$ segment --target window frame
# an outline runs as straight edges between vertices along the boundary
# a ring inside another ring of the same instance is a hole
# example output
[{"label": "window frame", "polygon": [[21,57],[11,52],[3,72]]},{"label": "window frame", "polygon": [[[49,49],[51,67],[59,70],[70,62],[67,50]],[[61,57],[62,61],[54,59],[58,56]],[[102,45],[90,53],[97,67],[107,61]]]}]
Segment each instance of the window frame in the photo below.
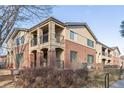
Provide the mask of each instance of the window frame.
[{"label": "window frame", "polygon": [[20,37],[17,37],[16,40],[16,45],[18,46],[24,44],[25,41],[24,38],[25,40],[24,35]]},{"label": "window frame", "polygon": [[70,39],[76,41],[77,41],[78,36],[76,32],[75,34],[75,32],[70,30]]},{"label": "window frame", "polygon": [[[89,65],[93,64],[94,60],[94,56],[89,54],[87,56],[87,62]],[[90,59],[88,58],[92,57],[92,62],[90,62]]]},{"label": "window frame", "polygon": [[[77,62],[77,51],[70,51],[70,60],[71,62]],[[76,56],[75,55],[76,55]],[[74,56],[75,56],[75,57]],[[74,57],[74,58],[73,57]]]},{"label": "window frame", "polygon": [[94,48],[94,41],[90,40],[92,39],[87,39],[87,46]]}]

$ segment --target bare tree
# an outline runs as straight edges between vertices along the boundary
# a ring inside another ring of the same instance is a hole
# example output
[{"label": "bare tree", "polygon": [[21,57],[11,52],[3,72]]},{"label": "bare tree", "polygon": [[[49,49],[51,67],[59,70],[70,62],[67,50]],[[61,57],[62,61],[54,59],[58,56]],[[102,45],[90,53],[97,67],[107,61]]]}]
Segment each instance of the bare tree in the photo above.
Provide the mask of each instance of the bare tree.
[{"label": "bare tree", "polygon": [[124,21],[122,21],[120,26],[121,28],[120,32],[122,37],[124,37]]},{"label": "bare tree", "polygon": [[0,45],[2,45],[5,39],[8,35],[13,29],[15,25],[18,25],[27,21],[32,21],[35,17],[35,20],[40,19],[40,20],[45,17],[48,17],[52,10],[53,6],[48,6],[44,5],[38,6],[40,5],[9,5],[7,6],[0,6]]}]

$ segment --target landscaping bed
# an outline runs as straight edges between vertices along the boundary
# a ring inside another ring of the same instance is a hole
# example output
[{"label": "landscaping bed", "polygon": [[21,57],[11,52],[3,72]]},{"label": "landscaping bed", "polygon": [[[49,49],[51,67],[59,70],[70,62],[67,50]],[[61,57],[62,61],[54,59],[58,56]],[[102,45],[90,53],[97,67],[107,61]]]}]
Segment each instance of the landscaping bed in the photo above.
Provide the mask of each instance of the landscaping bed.
[{"label": "landscaping bed", "polygon": [[[105,70],[96,70],[88,71],[83,69],[73,70],[60,70],[48,68],[42,68],[38,69],[25,69],[20,71],[20,76],[19,74],[17,81],[16,79],[15,85],[16,87],[29,88],[103,88],[106,86],[104,85],[105,79],[105,73],[107,73],[107,69]],[[109,75],[110,81],[110,85],[117,81],[119,76],[118,73],[119,70],[115,69],[110,69],[112,70],[108,70],[110,74]]]}]

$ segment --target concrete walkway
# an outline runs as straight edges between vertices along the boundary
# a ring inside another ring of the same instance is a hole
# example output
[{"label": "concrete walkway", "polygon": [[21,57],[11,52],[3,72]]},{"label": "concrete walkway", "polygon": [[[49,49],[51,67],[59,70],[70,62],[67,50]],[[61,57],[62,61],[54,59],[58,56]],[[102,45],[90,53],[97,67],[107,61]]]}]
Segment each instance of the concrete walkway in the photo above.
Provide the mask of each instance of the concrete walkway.
[{"label": "concrete walkway", "polygon": [[11,75],[11,70],[5,69],[0,69],[0,76],[7,75]]},{"label": "concrete walkway", "polygon": [[0,69],[0,88],[14,88],[15,86],[14,87],[13,76],[11,75],[11,71],[6,69]]},{"label": "concrete walkway", "polygon": [[124,80],[118,80],[117,82],[113,84],[110,88],[124,88]]}]

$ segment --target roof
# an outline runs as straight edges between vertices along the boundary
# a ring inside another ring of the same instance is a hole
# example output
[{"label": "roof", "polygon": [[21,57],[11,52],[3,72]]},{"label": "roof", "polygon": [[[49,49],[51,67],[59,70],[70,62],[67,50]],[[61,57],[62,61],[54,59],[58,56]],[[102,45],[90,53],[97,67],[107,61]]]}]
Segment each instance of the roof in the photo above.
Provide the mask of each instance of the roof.
[{"label": "roof", "polygon": [[65,24],[57,19],[53,17],[50,17],[45,20],[30,28],[29,31],[38,27],[39,26],[44,24],[50,21],[53,21],[63,26],[65,26]]},{"label": "roof", "polygon": [[85,26],[88,30],[89,32],[97,42],[97,39],[93,32],[92,32],[90,28],[87,24],[88,23],[76,22],[68,22],[64,23],[53,17],[50,17],[45,20],[34,26],[29,29],[23,28],[15,28],[8,36],[5,42],[9,41],[8,40],[15,31],[19,31],[24,30],[30,31],[46,23],[50,21],[53,21],[65,27],[68,26]]},{"label": "roof", "polygon": [[85,23],[79,22],[66,22],[65,25],[70,26],[84,26]]},{"label": "roof", "polygon": [[110,47],[114,50],[117,49],[119,53],[120,55],[121,53],[119,49],[118,46],[114,46],[116,47]]},{"label": "roof", "polygon": [[4,42],[6,42],[7,44],[7,42],[14,33],[16,32],[16,33],[20,31],[29,31],[25,28],[15,28],[11,31],[13,32],[10,32]]},{"label": "roof", "polygon": [[100,44],[103,46],[108,48],[112,50],[112,48],[107,46],[107,45],[104,44],[98,41],[96,42]]},{"label": "roof", "polygon": [[42,25],[50,21],[53,21],[63,26],[85,26],[88,30],[89,32],[97,42],[97,39],[93,32],[92,32],[90,28],[86,23],[78,22],[65,22],[65,23],[53,17],[50,17],[45,20],[34,26],[29,29],[29,31],[34,29],[41,25]]},{"label": "roof", "polygon": [[87,23],[79,22],[66,22],[65,25],[68,26],[85,26],[88,30],[89,32],[93,37],[97,42],[97,38],[96,37],[90,28]]}]

